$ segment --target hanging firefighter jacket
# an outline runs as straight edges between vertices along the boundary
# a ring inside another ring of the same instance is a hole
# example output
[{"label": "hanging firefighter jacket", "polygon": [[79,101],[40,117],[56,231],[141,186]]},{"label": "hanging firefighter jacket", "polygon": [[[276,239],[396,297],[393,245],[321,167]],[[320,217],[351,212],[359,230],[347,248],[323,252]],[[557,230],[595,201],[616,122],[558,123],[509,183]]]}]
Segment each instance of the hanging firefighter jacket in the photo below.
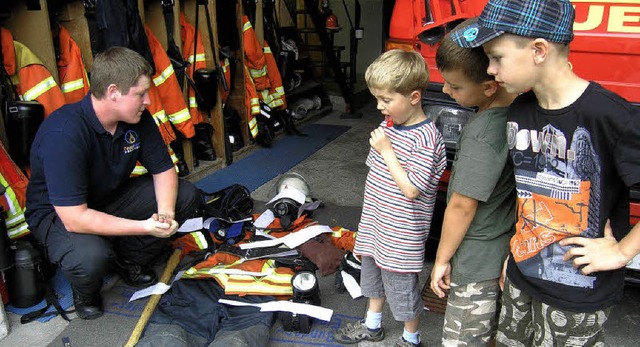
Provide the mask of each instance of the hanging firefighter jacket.
[{"label": "hanging firefighter jacket", "polygon": [[255,139],[258,135],[258,127],[257,120],[256,116],[260,113],[260,107],[258,95],[253,80],[252,80],[247,67],[243,64],[245,71],[244,75],[245,85],[245,104],[247,112],[247,118],[249,129],[250,135]]},{"label": "hanging firefighter jacket", "polygon": [[65,104],[65,100],[62,92],[51,74],[39,59],[23,44],[14,40],[10,31],[4,28],[0,28],[0,40],[2,47],[3,64],[5,69],[10,77],[11,81],[16,88],[19,98],[25,101],[37,101],[44,106],[44,115],[46,117],[58,108]]},{"label": "hanging firefighter jacket", "polygon": [[270,81],[270,87],[268,91],[261,91],[262,96],[262,100],[272,108],[277,108],[282,107],[283,109],[287,108],[286,103],[285,92],[283,87],[282,80],[277,64],[270,47],[265,39],[263,50],[267,67],[267,74]]},{"label": "hanging firefighter jacket", "polygon": [[[186,72],[189,78],[193,79],[193,72],[201,68],[206,68],[206,60],[204,46],[200,32],[197,33],[197,44],[196,55],[194,58],[194,47],[196,31],[193,25],[187,22],[183,12],[180,16],[182,51],[184,59],[190,63],[191,65],[187,67]],[[195,90],[191,87],[188,88],[189,110],[193,124],[197,124],[205,122],[205,113],[199,109],[196,101]]]},{"label": "hanging firefighter jacket", "polygon": [[10,239],[18,238],[30,233],[24,214],[26,207],[26,191],[28,183],[28,179],[19,168],[11,159],[5,147],[0,142],[0,184],[5,187],[5,192],[2,198],[0,198],[0,203],[6,212],[6,223],[8,235]]},{"label": "hanging firefighter jacket", "polygon": [[156,68],[155,73],[152,79],[158,90],[165,113],[171,123],[187,138],[192,138],[195,134],[194,126],[192,121],[180,87],[174,72],[170,59],[160,43],[147,25],[146,32]]},{"label": "hanging firefighter jacket", "polygon": [[257,38],[254,30],[247,16],[243,16],[243,40],[245,55],[245,64],[254,83],[257,91],[265,90],[271,87],[267,73],[267,65],[262,46],[260,44]]},{"label": "hanging firefighter jacket", "polygon": [[76,43],[71,37],[68,30],[64,27],[60,25],[58,36],[60,53],[57,64],[59,78],[66,103],[74,103],[80,101],[89,91],[89,83],[88,78],[80,49]]},{"label": "hanging firefighter jacket", "polygon": [[[149,91],[150,105],[146,108],[151,114],[153,119],[158,127],[164,142],[168,148],[168,152],[177,171],[178,171],[177,165],[178,159],[170,146],[171,142],[176,139],[176,135],[164,110],[161,97],[158,89],[155,84],[151,84]],[[142,175],[148,172],[138,161],[131,174],[133,176],[137,176]]]}]

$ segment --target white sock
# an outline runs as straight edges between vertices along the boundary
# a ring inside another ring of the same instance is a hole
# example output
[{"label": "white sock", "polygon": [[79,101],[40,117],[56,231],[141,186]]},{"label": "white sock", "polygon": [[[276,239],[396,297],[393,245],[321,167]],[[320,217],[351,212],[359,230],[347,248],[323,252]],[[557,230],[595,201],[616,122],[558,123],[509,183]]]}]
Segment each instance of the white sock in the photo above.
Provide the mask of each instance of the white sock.
[{"label": "white sock", "polygon": [[404,330],[403,333],[403,339],[407,341],[415,344],[419,344],[420,342],[419,332],[417,330],[415,333],[411,333],[406,330]]},{"label": "white sock", "polygon": [[379,329],[381,327],[382,313],[383,312],[377,312],[367,311],[365,322],[366,327],[371,330],[375,329]]}]

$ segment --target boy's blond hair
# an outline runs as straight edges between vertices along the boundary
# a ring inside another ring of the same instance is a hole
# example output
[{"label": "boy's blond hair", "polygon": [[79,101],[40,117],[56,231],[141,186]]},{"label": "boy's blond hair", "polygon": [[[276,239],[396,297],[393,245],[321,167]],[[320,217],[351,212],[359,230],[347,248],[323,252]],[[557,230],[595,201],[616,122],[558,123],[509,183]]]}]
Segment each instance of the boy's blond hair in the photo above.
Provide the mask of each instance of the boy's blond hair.
[{"label": "boy's blond hair", "polygon": [[414,51],[406,51],[398,49],[394,49],[386,52],[379,56],[367,69],[365,73],[365,79],[369,89],[377,89],[399,93],[405,95],[417,90],[421,92],[426,88],[429,81],[429,73],[424,60],[420,54]]}]

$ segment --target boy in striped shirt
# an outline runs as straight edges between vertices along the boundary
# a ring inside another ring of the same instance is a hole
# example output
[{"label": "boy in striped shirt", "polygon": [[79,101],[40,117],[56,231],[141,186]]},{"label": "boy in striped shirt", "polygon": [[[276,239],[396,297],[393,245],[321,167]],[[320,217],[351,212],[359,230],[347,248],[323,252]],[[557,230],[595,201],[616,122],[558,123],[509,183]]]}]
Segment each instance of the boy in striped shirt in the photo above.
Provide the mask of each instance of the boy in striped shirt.
[{"label": "boy in striped shirt", "polygon": [[365,189],[363,208],[354,253],[362,258],[361,285],[363,296],[370,298],[366,318],[354,324],[348,324],[334,333],[334,339],[341,343],[356,343],[363,340],[378,341],[384,339],[384,331],[381,325],[383,304],[388,301],[395,320],[404,322],[404,333],[395,346],[421,346],[418,330],[419,316],[423,309],[418,278],[424,264],[425,244],[428,234],[435,203],[438,182],[446,166],[445,146],[441,135],[431,120],[427,118],[421,106],[422,93],[428,82],[428,71],[421,55],[416,52],[393,50],[380,55],[367,69],[365,77],[369,89],[377,101],[377,107],[386,118],[372,133],[369,141],[371,148],[366,162],[369,168]]}]

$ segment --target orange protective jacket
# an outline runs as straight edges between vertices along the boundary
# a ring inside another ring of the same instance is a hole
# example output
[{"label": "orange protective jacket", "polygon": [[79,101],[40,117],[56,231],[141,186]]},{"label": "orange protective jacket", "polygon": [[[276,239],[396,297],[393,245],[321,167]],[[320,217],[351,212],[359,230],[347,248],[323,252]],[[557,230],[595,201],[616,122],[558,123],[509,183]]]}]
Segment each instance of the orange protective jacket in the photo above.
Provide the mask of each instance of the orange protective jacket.
[{"label": "orange protective jacket", "polygon": [[256,115],[260,113],[260,107],[258,93],[256,90],[253,80],[252,80],[246,65],[243,65],[244,69],[245,93],[245,104],[247,112],[247,118],[249,129],[250,135],[255,139],[258,134],[258,129]]},{"label": "orange protective jacket", "polygon": [[43,105],[46,117],[58,108],[65,104],[65,97],[51,74],[39,59],[23,44],[14,40],[10,31],[4,28],[0,28],[0,40],[2,48],[3,60],[4,67],[17,90],[19,98],[26,101],[37,101]]},{"label": "orange protective jacket", "polygon": [[263,50],[267,67],[267,74],[270,81],[270,87],[268,92],[262,91],[262,100],[272,108],[277,108],[282,107],[283,109],[287,107],[286,103],[285,92],[283,86],[282,79],[277,64],[270,47],[265,39]]},{"label": "orange protective jacket", "polygon": [[[196,33],[195,27],[191,24],[187,22],[183,12],[180,15],[181,34],[182,46],[182,52],[184,59],[190,63],[191,65],[186,68],[186,73],[193,81],[193,72],[201,68],[206,68],[206,59],[203,41],[200,33],[197,33],[197,44],[196,55],[194,58],[194,41]],[[205,113],[198,109],[194,89],[191,87],[188,88],[189,110],[193,124],[205,122],[206,113]]]},{"label": "orange protective jacket", "polygon": [[0,204],[5,212],[5,220],[8,234],[11,239],[17,238],[30,233],[24,214],[26,207],[26,191],[28,183],[28,179],[24,174],[12,160],[4,146],[0,142],[0,184],[5,187],[5,192],[0,199]]},{"label": "orange protective jacket", "polygon": [[254,30],[247,16],[243,16],[243,42],[245,54],[245,64],[254,83],[257,91],[267,90],[271,87],[267,71],[267,64],[262,47],[257,38]]},{"label": "orange protective jacket", "polygon": [[71,37],[69,31],[64,27],[60,25],[58,37],[59,41],[60,55],[57,62],[58,73],[61,86],[61,91],[63,92],[66,103],[74,103],[80,101],[89,91],[89,82],[82,56],[80,48]]},{"label": "orange protective jacket", "polygon": [[160,43],[148,26],[145,26],[148,39],[155,66],[155,74],[152,79],[158,90],[162,105],[166,115],[171,123],[187,138],[192,138],[195,134],[194,126],[192,121],[181,89],[173,69],[170,59]]}]

